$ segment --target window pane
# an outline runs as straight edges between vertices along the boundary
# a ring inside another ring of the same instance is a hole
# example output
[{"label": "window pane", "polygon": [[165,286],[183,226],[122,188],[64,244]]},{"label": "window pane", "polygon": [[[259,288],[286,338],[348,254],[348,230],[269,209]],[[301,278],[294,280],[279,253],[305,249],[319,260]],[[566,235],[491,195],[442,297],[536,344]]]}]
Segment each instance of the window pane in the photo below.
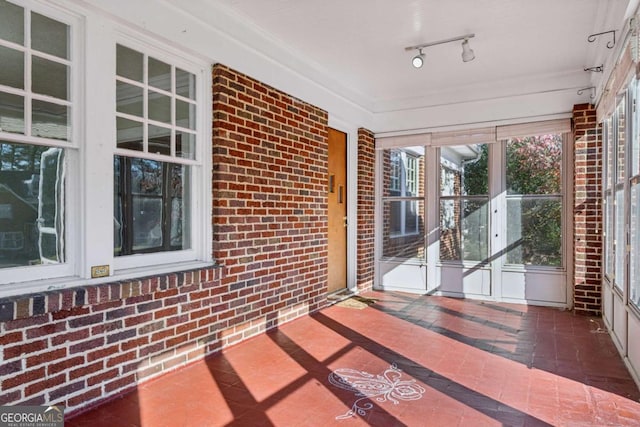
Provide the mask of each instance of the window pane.
[{"label": "window pane", "polygon": [[149,119],[166,123],[171,125],[171,99],[169,96],[163,95],[157,92],[149,91],[148,96],[148,109]]},{"label": "window pane", "polygon": [[32,135],[46,138],[64,140],[70,140],[69,112],[68,107],[43,101],[32,100]]},{"label": "window pane", "polygon": [[179,131],[176,134],[176,156],[179,157],[189,159],[195,159],[196,141],[196,136],[195,134]]},{"label": "window pane", "polygon": [[0,72],[0,85],[4,85],[20,89],[24,89],[24,54],[16,50],[0,46]]},{"label": "window pane", "polygon": [[24,19],[23,15],[24,11],[22,7],[17,6],[4,0],[0,0],[0,39],[1,39],[19,44],[24,46]]},{"label": "window pane", "polygon": [[630,260],[630,300],[640,309],[640,183],[634,183],[631,187],[631,211],[630,234],[631,245]]},{"label": "window pane", "polygon": [[133,196],[133,250],[138,251],[146,249],[160,247],[163,245],[162,226],[162,198],[155,198],[140,196]]},{"label": "window pane", "polygon": [[421,197],[424,193],[424,185],[425,159],[423,147],[407,147],[400,149],[389,149],[383,151],[384,173],[384,196],[399,197]]},{"label": "window pane", "polygon": [[143,151],[143,124],[139,122],[118,117],[116,118],[117,128],[117,147],[127,149],[139,151]]},{"label": "window pane", "polygon": [[[635,113],[634,116],[636,120],[635,121],[633,128],[634,133],[631,142],[631,167],[630,176],[640,175],[640,114]],[[636,81],[635,87],[638,88],[638,96],[640,96],[640,83]]]},{"label": "window pane", "polygon": [[54,97],[60,99],[69,100],[68,73],[68,66],[41,58],[34,56],[32,59],[32,88],[33,92]]},{"label": "window pane", "polygon": [[195,75],[191,73],[182,70],[177,67],[175,71],[176,75],[175,77],[176,83],[176,94],[182,96],[195,100]]},{"label": "window pane", "polygon": [[114,163],[114,250],[115,256],[139,253],[186,249],[190,247],[190,199],[189,195],[190,167],[143,159],[136,159],[116,156]]},{"label": "window pane", "polygon": [[488,193],[488,145],[484,144],[476,144],[472,145],[448,146],[441,148],[441,195],[445,196],[464,195],[483,195]]},{"label": "window pane", "polygon": [[24,98],[21,96],[0,92],[0,131],[5,132],[21,134],[24,134],[25,130],[24,113]]},{"label": "window pane", "polygon": [[148,81],[149,85],[153,86],[160,89],[170,92],[171,90],[171,66],[161,61],[155,59],[149,56],[148,61]]},{"label": "window pane", "polygon": [[544,266],[562,266],[561,247],[562,236],[561,223],[561,216],[562,204],[560,198],[542,198],[524,199],[507,199],[507,263],[512,264],[537,265]]},{"label": "window pane", "polygon": [[156,126],[152,125],[149,125],[148,130],[149,139],[148,148],[148,153],[153,153],[167,155],[171,155],[171,130],[169,129]]},{"label": "window pane", "polygon": [[459,260],[462,258],[462,238],[459,226],[460,208],[460,202],[457,200],[441,200],[440,215],[441,230],[440,231],[440,259],[444,261]]},{"label": "window pane", "polygon": [[170,186],[171,208],[171,214],[170,243],[172,248],[185,249],[190,248],[190,219],[189,208],[190,202],[188,194],[185,190],[189,185],[189,166],[173,165],[171,168],[171,182]]},{"label": "window pane", "polygon": [[440,261],[475,261],[480,262],[486,260],[488,255],[488,200],[472,200],[449,199],[441,201],[440,219],[441,223],[440,238]]},{"label": "window pane", "polygon": [[123,77],[140,82],[143,82],[143,54],[123,46],[117,44],[116,53],[117,57],[116,70],[117,75]]},{"label": "window pane", "polygon": [[476,261],[480,262],[488,259],[488,214],[489,204],[488,200],[463,200],[463,213],[462,224],[463,260],[470,261]]},{"label": "window pane", "polygon": [[114,161],[114,211],[113,221],[114,223],[114,255],[117,256],[122,254],[124,241],[124,224],[125,220],[124,203],[124,199],[125,195],[123,191],[125,187],[123,159],[123,157],[115,156]]},{"label": "window pane", "polygon": [[604,227],[605,235],[604,239],[605,249],[604,253],[605,261],[605,274],[610,277],[612,277],[614,273],[614,220],[613,222],[614,214],[614,203],[613,194],[610,192],[605,195],[605,206]]},{"label": "window pane", "polygon": [[620,189],[616,191],[615,214],[615,244],[614,248],[615,260],[615,278],[614,283],[620,290],[624,289],[625,283],[625,273],[624,269],[625,265],[625,249],[626,245],[625,232],[625,216],[624,214],[625,210],[624,191]]},{"label": "window pane", "polygon": [[625,155],[626,133],[626,97],[623,97],[619,102],[616,109],[617,119],[617,139],[616,174],[618,183],[623,182],[625,178]]},{"label": "window pane", "polygon": [[175,103],[176,107],[176,126],[178,126],[195,130],[196,128],[195,112],[196,108],[195,104],[189,103],[176,99]]},{"label": "window pane", "polygon": [[62,149],[0,141],[0,268],[24,266],[64,261],[64,181],[64,153]]},{"label": "window pane", "polygon": [[523,138],[514,138],[507,141],[506,156],[506,168],[507,194],[561,194],[561,186],[562,135],[542,135]]},{"label": "window pane", "polygon": [[31,47],[36,50],[50,54],[65,59],[69,59],[69,26],[63,23],[54,20],[34,12],[31,12]]},{"label": "window pane", "polygon": [[613,119],[609,118],[606,123],[606,131],[605,135],[606,149],[606,180],[605,178],[606,185],[605,189],[611,189],[614,183],[616,159],[616,152],[615,141],[613,131],[612,120]]},{"label": "window pane", "polygon": [[405,259],[419,259],[424,260],[426,252],[425,250],[424,227],[424,203],[420,200],[405,200],[399,201],[396,200],[392,201],[385,201],[383,205],[384,212],[383,231],[383,257]]},{"label": "window pane", "polygon": [[116,85],[117,106],[116,109],[119,112],[134,115],[139,117],[143,117],[143,88],[118,81],[117,80]]},{"label": "window pane", "polygon": [[140,159],[131,159],[130,180],[131,184],[129,190],[133,204],[132,216],[133,242],[134,249],[152,246],[158,246],[162,242],[161,225],[162,221],[163,175],[163,166],[162,162]]}]

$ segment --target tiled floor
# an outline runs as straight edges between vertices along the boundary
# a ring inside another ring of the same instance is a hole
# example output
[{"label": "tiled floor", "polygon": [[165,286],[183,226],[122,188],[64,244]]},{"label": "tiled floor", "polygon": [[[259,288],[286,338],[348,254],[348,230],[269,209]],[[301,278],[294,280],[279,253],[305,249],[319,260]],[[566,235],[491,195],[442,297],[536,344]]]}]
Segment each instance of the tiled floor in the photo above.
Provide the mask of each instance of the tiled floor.
[{"label": "tiled floor", "polygon": [[640,426],[640,394],[614,347],[608,334],[600,332],[598,320],[555,309],[384,292],[364,295],[377,301],[367,308],[359,309],[335,305],[316,314],[284,325],[278,330],[225,350],[222,354],[140,386],[137,391],[69,420],[66,427],[135,426],[357,426]]}]

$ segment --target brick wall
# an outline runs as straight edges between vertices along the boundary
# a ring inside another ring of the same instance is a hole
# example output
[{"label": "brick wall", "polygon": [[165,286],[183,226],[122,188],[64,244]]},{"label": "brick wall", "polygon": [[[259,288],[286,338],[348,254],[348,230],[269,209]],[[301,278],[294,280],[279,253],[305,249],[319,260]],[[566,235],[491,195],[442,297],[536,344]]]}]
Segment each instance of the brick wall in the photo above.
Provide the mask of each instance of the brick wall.
[{"label": "brick wall", "polygon": [[41,405],[51,403],[64,405],[72,410],[100,399],[132,388],[136,382],[195,360],[218,349],[225,344],[224,330],[217,326],[225,319],[233,317],[234,313],[225,299],[225,289],[219,285],[218,269],[205,269],[44,293],[0,301],[0,345],[2,349],[2,358],[0,362],[0,404],[20,404]]},{"label": "brick wall", "polygon": [[221,65],[215,65],[213,72],[214,113],[213,134],[213,177],[214,257],[226,266],[222,285],[229,286],[231,303],[245,311],[245,321],[266,321],[267,327],[277,326],[279,310],[292,310],[288,315],[294,317],[319,309],[326,303],[328,206],[326,188],[328,165],[328,117],[325,111],[283,93]]},{"label": "brick wall", "polygon": [[62,404],[72,412],[134,388],[137,383],[199,359],[218,350],[324,306],[326,302],[327,242],[326,196],[325,189],[327,166],[327,113],[222,66],[213,69],[213,234],[214,256],[221,267],[189,271],[0,300],[0,404]]},{"label": "brick wall", "polygon": [[573,120],[575,143],[574,166],[574,205],[573,209],[574,217],[574,275],[573,279],[574,293],[574,308],[577,313],[599,315],[601,311],[602,245],[601,176],[601,129],[597,123],[595,107],[589,104],[575,105],[573,111]]},{"label": "brick wall", "polygon": [[375,232],[374,226],[375,210],[375,138],[372,132],[361,127],[358,131],[358,169],[357,184],[358,188],[357,205],[357,285],[360,290],[372,289],[374,280],[374,254]]}]

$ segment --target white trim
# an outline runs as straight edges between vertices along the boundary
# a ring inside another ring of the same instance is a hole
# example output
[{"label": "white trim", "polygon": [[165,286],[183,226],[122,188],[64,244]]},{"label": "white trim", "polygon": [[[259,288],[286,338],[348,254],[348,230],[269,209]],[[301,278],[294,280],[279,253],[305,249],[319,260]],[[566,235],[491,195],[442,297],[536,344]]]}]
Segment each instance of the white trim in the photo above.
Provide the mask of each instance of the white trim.
[{"label": "white trim", "polygon": [[496,139],[499,140],[532,136],[536,135],[553,134],[566,134],[571,133],[571,121],[568,119],[557,119],[555,120],[544,121],[529,123],[525,123],[501,126],[496,127]]},{"label": "white trim", "polygon": [[441,132],[432,133],[432,143],[434,146],[457,145],[468,145],[494,142],[496,139],[496,130],[493,126],[486,128],[476,128],[464,130]]},{"label": "white trim", "polygon": [[417,134],[385,137],[386,136],[376,137],[375,142],[375,150],[381,150],[391,148],[407,147],[412,146],[427,146],[431,145],[432,134],[428,133]]}]

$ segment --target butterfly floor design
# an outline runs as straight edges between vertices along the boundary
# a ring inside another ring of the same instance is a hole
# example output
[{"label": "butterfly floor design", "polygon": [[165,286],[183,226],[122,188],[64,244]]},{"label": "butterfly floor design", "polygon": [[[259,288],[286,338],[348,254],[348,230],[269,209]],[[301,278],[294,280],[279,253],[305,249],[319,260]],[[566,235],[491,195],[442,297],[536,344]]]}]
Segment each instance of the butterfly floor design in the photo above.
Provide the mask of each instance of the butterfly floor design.
[{"label": "butterfly floor design", "polygon": [[328,379],[332,385],[353,392],[358,399],[354,402],[350,410],[343,414],[336,417],[336,419],[347,419],[358,415],[362,416],[366,415],[367,411],[373,409],[374,405],[370,400],[374,399],[378,402],[390,401],[397,405],[401,401],[411,401],[421,399],[426,390],[413,379],[407,380],[402,380],[402,372],[394,363],[381,374],[376,375],[363,371],[346,368],[337,369],[329,374]]}]

